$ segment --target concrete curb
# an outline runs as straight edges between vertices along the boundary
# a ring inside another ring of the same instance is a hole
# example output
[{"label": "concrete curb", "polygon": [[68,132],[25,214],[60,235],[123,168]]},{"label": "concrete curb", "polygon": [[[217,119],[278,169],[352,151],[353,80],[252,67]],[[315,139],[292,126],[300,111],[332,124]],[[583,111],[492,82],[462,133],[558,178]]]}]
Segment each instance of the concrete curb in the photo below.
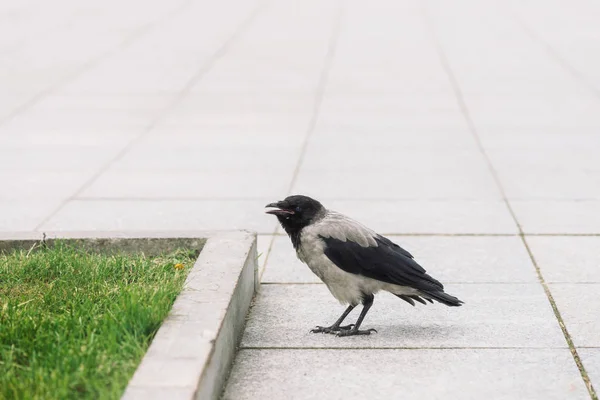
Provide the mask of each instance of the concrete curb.
[{"label": "concrete curb", "polygon": [[[92,249],[117,249],[127,251],[134,249],[148,251],[169,249],[175,247],[203,248],[189,273],[182,291],[177,298],[169,314],[161,326],[122,396],[123,400],[151,399],[188,400],[193,399],[210,400],[219,398],[229,373],[243,331],[248,310],[259,284],[257,262],[256,234],[243,231],[216,233],[200,232],[52,232],[47,234],[46,239],[61,238],[78,240]],[[29,248],[37,241],[42,239],[42,233],[1,233],[0,238],[0,251],[12,248]]]},{"label": "concrete curb", "polygon": [[141,399],[197,399],[206,400],[219,398],[229,372],[244,326],[247,313],[258,284],[256,235],[247,233],[218,234],[209,238],[186,281],[184,289],[175,302],[170,314],[163,323],[122,398],[126,400]]}]

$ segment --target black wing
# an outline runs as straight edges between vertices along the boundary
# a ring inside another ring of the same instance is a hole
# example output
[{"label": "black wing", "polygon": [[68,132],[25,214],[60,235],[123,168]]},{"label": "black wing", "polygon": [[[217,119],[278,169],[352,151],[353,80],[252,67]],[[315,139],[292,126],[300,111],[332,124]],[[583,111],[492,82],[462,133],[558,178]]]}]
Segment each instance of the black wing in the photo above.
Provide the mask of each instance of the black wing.
[{"label": "black wing", "polygon": [[[395,243],[383,236],[378,236],[375,241],[379,241],[384,243],[384,244],[389,246],[393,248],[397,251],[406,256],[412,259],[414,258],[413,255]],[[423,272],[425,271],[424,269]]]},{"label": "black wing", "polygon": [[350,240],[344,241],[329,237],[320,237],[325,243],[325,255],[337,266],[347,272],[364,276],[381,281],[402,286],[406,286],[425,291],[443,291],[443,284],[427,274],[425,269],[418,264],[408,252],[388,239],[378,235],[375,239],[377,246],[364,247]]}]

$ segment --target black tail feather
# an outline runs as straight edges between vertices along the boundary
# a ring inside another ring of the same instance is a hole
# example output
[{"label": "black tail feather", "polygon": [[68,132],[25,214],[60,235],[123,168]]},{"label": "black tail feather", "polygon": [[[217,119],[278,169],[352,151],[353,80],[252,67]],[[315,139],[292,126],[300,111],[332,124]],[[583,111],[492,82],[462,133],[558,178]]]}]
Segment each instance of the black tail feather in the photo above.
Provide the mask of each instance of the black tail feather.
[{"label": "black tail feather", "polygon": [[[396,295],[396,296],[412,305],[412,306],[416,306],[415,305],[414,299],[415,300],[422,304],[427,305],[426,301],[424,300],[420,297],[416,295]],[[433,303],[434,302],[430,299],[425,299],[427,300],[431,303]]]},{"label": "black tail feather", "polygon": [[413,299],[408,296],[404,295],[396,295],[396,296],[405,301],[413,306],[415,306],[415,301],[414,303]]},{"label": "black tail feather", "polygon": [[[426,301],[421,298],[421,297],[415,295],[411,295],[413,296],[409,296],[413,299],[425,305],[427,305]],[[430,299],[429,301],[432,303],[433,303]]]},{"label": "black tail feather", "polygon": [[430,298],[448,306],[456,307],[457,306],[461,306],[464,302],[455,297],[451,295],[441,291],[433,292],[428,292],[422,291],[424,297],[431,301]]}]

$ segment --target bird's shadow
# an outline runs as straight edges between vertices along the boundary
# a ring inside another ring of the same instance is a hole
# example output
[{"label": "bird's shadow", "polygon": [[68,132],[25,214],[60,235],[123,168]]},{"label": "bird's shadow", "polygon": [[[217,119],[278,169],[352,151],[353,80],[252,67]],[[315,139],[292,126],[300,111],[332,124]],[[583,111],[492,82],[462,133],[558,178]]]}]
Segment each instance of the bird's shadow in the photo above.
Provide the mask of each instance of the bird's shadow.
[{"label": "bird's shadow", "polygon": [[464,327],[456,325],[446,325],[429,324],[425,325],[390,325],[374,327],[380,332],[388,336],[388,335],[399,336],[405,339],[417,339],[421,341],[425,338],[431,339],[436,338],[446,338],[464,334]]},{"label": "bird's shadow", "polygon": [[[368,329],[373,328],[378,331],[367,336],[353,336],[342,338],[341,341],[346,339],[373,342],[383,342],[387,345],[393,346],[410,347],[412,345],[421,347],[427,343],[431,343],[431,347],[439,347],[440,344],[445,343],[455,338],[465,336],[465,327],[456,325],[444,326],[434,324],[420,325],[365,325],[360,329]],[[325,335],[339,340],[341,340],[332,335]],[[306,335],[315,335],[307,332]]]}]

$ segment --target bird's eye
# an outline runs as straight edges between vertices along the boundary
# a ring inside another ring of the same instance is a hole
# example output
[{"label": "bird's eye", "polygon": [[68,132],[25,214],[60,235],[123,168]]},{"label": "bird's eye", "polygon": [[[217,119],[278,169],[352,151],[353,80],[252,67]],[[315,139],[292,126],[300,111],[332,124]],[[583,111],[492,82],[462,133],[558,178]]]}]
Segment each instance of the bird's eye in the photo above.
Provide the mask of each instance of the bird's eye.
[{"label": "bird's eye", "polygon": [[295,212],[301,212],[301,207],[297,206],[295,209]]}]

